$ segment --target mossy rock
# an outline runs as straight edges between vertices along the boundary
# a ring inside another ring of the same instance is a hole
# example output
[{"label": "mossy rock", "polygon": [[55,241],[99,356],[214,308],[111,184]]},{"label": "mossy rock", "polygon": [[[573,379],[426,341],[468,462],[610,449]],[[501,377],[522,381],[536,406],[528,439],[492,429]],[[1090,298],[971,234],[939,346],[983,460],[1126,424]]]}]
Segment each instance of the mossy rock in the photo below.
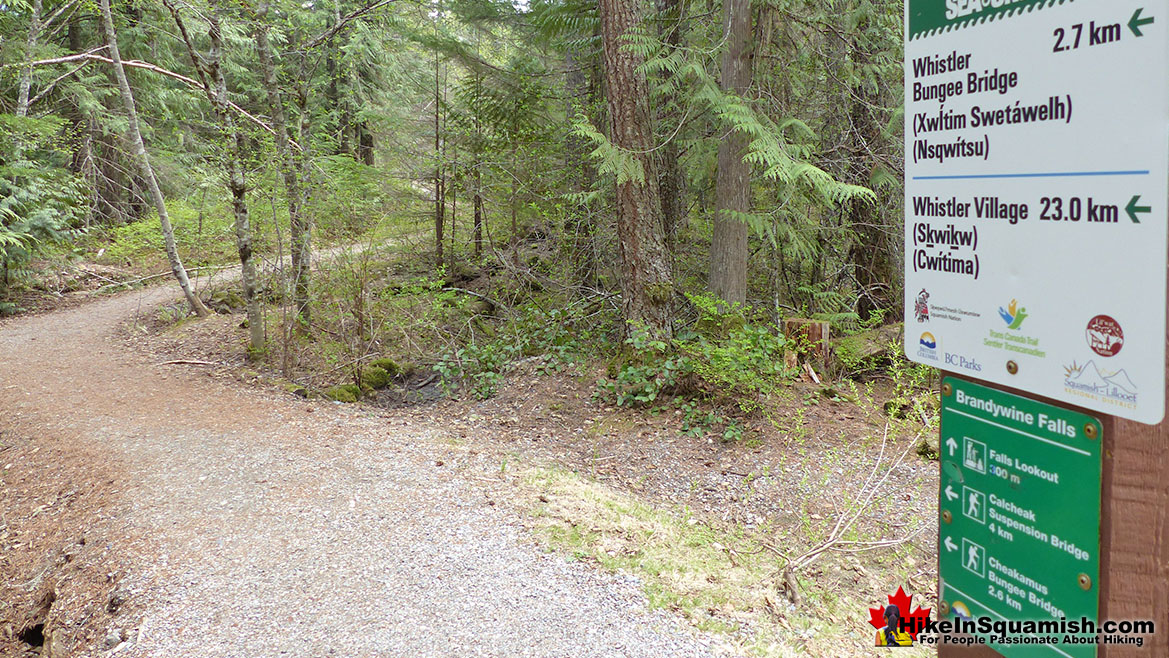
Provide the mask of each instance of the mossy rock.
[{"label": "mossy rock", "polygon": [[237,291],[231,290],[221,290],[213,293],[206,305],[217,313],[222,314],[229,314],[236,310],[244,307],[245,303],[243,298]]},{"label": "mossy rock", "polygon": [[[369,368],[379,368],[385,371],[391,379],[404,379],[413,375],[417,369],[414,364],[404,362],[400,363],[388,358],[381,358],[371,362]],[[381,388],[376,385],[375,388]]]},{"label": "mossy rock", "polygon": [[345,403],[355,403],[361,398],[361,388],[354,384],[344,384],[326,390],[323,392],[326,397],[332,400]]},{"label": "mossy rock", "polygon": [[391,382],[392,376],[388,370],[382,367],[371,365],[363,370],[361,374],[361,383],[363,388],[367,387],[374,390],[386,388]]},{"label": "mossy rock", "polygon": [[382,370],[392,377],[401,374],[402,370],[398,363],[392,359],[388,358],[380,358],[371,362],[368,370],[378,369]]}]

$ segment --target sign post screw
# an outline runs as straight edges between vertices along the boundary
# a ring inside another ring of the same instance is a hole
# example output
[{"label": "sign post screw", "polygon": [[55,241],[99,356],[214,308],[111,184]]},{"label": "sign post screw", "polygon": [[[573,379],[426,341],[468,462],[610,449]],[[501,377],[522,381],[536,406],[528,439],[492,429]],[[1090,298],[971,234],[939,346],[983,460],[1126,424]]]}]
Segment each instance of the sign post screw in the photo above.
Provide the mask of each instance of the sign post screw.
[{"label": "sign post screw", "polygon": [[1093,440],[1098,439],[1098,431],[1097,426],[1093,423],[1089,423],[1085,425],[1084,430],[1085,435],[1088,439]]},{"label": "sign post screw", "polygon": [[1007,370],[1009,374],[1014,375],[1018,374],[1019,368],[1018,364],[1013,360],[1008,362],[1006,365]]},{"label": "sign post screw", "polygon": [[1079,585],[1082,589],[1086,591],[1092,589],[1092,580],[1090,576],[1083,573],[1079,575],[1078,580]]},{"label": "sign post screw", "polygon": [[953,394],[953,386],[949,383],[944,383],[942,386],[942,394],[947,397]]},{"label": "sign post screw", "polygon": [[950,604],[946,601],[939,601],[939,612],[944,616],[950,614]]},{"label": "sign post screw", "polygon": [[948,510],[944,510],[942,513],[942,518],[943,522],[947,524],[951,524],[953,519],[952,513]]}]

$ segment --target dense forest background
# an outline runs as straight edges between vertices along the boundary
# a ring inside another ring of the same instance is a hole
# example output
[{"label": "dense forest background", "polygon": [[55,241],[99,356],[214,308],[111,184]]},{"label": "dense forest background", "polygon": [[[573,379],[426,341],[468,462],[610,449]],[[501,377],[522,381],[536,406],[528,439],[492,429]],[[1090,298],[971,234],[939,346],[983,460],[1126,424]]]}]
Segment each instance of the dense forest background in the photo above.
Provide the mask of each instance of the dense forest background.
[{"label": "dense forest background", "polygon": [[[112,289],[166,272],[183,286],[187,304],[171,309],[172,321],[222,308],[246,310],[247,353],[299,381],[323,385],[331,374],[352,380],[346,397],[418,370],[439,373],[444,386],[490,396],[508,363],[536,355],[553,368],[598,355],[614,355],[608,387],[620,403],[641,404],[681,387],[738,394],[767,389],[791,370],[792,339],[777,328],[785,317],[830,321],[835,335],[855,333],[900,319],[902,5],[888,0],[631,0],[506,2],[494,0],[271,2],[16,0],[0,13],[0,311],[16,312],[30,289],[59,293],[77,284],[57,274],[84,261],[91,281]],[[242,284],[211,285],[206,272],[229,262],[242,266]]]}]

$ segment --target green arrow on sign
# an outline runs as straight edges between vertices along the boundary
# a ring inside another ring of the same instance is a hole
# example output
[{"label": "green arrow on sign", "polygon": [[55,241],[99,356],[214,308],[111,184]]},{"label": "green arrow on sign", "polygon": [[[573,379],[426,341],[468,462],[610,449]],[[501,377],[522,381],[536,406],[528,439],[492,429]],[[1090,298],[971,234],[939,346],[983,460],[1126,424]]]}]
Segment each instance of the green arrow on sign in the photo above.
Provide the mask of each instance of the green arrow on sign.
[{"label": "green arrow on sign", "polygon": [[1148,206],[1144,206],[1136,205],[1140,202],[1141,196],[1138,194],[1133,197],[1125,208],[1126,212],[1132,221],[1132,222],[1140,224],[1140,221],[1137,216],[1138,213],[1152,213],[1152,208]]},{"label": "green arrow on sign", "polygon": [[1140,28],[1155,22],[1155,18],[1152,17],[1142,18],[1143,8],[1138,8],[1132,16],[1128,24],[1129,29],[1131,30],[1136,37],[1142,37],[1143,34]]}]

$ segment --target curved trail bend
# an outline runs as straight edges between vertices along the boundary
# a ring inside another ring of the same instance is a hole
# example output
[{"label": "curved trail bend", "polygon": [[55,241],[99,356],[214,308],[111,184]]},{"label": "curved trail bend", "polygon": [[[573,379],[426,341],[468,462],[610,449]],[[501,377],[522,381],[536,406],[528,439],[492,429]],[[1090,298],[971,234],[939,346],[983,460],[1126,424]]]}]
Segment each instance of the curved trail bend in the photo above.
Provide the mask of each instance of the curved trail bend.
[{"label": "curved trail bend", "polygon": [[106,511],[132,531],[111,549],[124,552],[132,567],[125,581],[138,632],[116,656],[169,658],[192,657],[539,656],[688,657],[711,655],[712,642],[665,613],[648,611],[635,582],[541,552],[508,512],[488,505],[475,484],[434,463],[432,429],[405,416],[391,422],[356,409],[233,385],[182,366],[158,366],[116,338],[118,324],[175,296],[171,288],[155,288],[98,300],[70,309],[0,324],[0,427],[32,437],[53,436],[91,445],[129,472],[118,508]]}]

